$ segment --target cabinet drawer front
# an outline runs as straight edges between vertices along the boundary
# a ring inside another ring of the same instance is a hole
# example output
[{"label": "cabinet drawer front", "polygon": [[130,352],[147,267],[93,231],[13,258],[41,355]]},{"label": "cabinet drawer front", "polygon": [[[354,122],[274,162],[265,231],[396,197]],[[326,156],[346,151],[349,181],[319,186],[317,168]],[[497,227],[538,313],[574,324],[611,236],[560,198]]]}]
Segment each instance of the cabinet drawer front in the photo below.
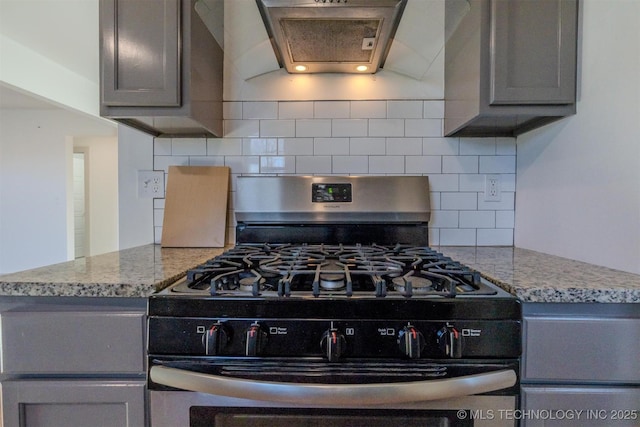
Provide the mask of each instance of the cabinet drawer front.
[{"label": "cabinet drawer front", "polygon": [[2,339],[2,372],[9,374],[53,373],[58,374],[69,373],[144,373],[145,314],[142,312],[118,311],[87,312],[83,311],[32,311],[2,312],[0,319]]},{"label": "cabinet drawer front", "polygon": [[591,318],[524,318],[525,343],[525,357],[523,367],[524,379],[543,380],[562,380],[597,381],[627,383],[640,383],[640,319],[633,318],[629,319],[617,318],[613,319]]},{"label": "cabinet drawer front", "polygon": [[53,427],[66,426],[137,427],[145,425],[145,381],[49,380],[19,380],[2,382],[2,407],[0,424],[6,426]]}]

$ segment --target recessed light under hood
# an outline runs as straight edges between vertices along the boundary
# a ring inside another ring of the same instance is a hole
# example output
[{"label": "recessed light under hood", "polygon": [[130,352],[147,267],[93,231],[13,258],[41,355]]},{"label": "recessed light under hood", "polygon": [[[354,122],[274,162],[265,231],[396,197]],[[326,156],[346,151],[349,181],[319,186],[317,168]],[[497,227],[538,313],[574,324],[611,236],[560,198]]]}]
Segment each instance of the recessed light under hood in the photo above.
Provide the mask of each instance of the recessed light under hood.
[{"label": "recessed light under hood", "polygon": [[290,73],[374,73],[383,66],[404,9],[408,0],[256,0],[280,67],[284,67]]}]

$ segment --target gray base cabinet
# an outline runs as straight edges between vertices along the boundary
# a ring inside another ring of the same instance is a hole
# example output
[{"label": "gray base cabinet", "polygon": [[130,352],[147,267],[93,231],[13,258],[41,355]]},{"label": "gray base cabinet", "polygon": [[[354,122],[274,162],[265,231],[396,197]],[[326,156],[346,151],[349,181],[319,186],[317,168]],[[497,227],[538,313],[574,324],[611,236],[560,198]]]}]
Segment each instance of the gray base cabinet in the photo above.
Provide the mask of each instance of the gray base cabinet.
[{"label": "gray base cabinet", "polygon": [[146,337],[146,299],[47,297],[0,297],[0,373],[1,427],[75,426],[93,426],[145,427],[146,407],[146,364],[145,359]]},{"label": "gray base cabinet", "polygon": [[568,426],[640,426],[640,330],[640,304],[524,304],[524,354],[522,366],[522,397],[521,406],[525,416],[521,422],[521,427],[551,426],[555,427]]},{"label": "gray base cabinet", "polygon": [[38,427],[138,427],[145,426],[145,381],[83,380],[26,380],[10,380],[2,383],[1,388],[3,408],[3,426]]},{"label": "gray base cabinet", "polygon": [[100,51],[101,65],[100,82],[101,116],[113,119],[156,136],[178,137],[183,136],[222,136],[222,104],[223,54],[222,49],[195,10],[195,0],[100,0]]},{"label": "gray base cabinet", "polygon": [[467,2],[446,2],[445,17],[446,34],[450,35],[445,46],[445,136],[514,136],[575,113],[577,56],[578,0],[521,0],[471,0]]}]

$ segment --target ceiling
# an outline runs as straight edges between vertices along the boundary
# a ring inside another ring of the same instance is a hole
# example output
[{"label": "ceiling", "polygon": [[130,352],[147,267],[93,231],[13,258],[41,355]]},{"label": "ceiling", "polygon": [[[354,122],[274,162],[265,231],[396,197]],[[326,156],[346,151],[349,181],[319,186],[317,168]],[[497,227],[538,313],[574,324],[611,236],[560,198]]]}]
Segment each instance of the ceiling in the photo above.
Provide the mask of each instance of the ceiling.
[{"label": "ceiling", "polygon": [[[26,47],[32,51],[86,79],[97,84],[99,77],[98,0],[0,0],[0,36],[8,38]],[[0,108],[39,109],[59,108],[53,104],[0,84]]]}]

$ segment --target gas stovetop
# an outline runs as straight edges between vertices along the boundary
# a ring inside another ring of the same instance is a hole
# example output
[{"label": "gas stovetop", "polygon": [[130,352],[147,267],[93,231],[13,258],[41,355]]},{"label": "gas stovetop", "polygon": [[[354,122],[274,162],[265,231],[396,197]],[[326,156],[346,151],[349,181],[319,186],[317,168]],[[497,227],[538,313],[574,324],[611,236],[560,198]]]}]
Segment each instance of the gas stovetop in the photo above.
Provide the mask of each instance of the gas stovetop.
[{"label": "gas stovetop", "polygon": [[268,299],[289,298],[352,298],[395,298],[406,299],[478,297],[504,296],[504,292],[486,281],[475,271],[428,247],[404,245],[384,246],[378,245],[266,244],[241,244],[189,271],[184,279],[168,289],[164,294],[177,295],[208,296],[216,298],[259,298]]}]

